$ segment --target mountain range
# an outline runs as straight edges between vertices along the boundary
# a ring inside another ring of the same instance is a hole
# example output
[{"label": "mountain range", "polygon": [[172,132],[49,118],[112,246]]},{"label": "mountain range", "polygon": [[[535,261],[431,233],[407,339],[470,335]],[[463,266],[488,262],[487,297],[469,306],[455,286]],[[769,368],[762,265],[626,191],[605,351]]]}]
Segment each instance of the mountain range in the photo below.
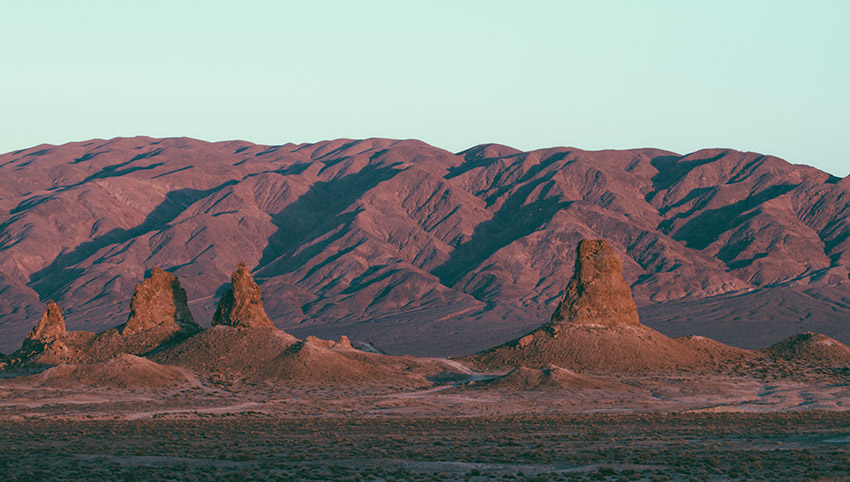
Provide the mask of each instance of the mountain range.
[{"label": "mountain range", "polygon": [[0,352],[14,351],[42,314],[47,299],[62,305],[68,329],[98,331],[127,322],[133,288],[157,265],[181,278],[195,322],[208,327],[233,266],[244,261],[263,291],[264,306],[273,324],[299,337],[311,335],[334,339],[343,333],[392,353],[420,355],[465,355],[511,340],[550,318],[572,273],[579,239],[604,238],[623,255],[623,271],[645,324],[673,336],[700,334],[743,348],[762,348],[798,332],[813,331],[850,343],[850,177],[841,179],[814,168],[755,153],[713,148],[683,155],[657,149],[591,151],[562,147],[525,152],[492,143],[454,153],[414,140],[366,139],[266,146],[240,141],[210,143],[192,139],[135,137],[38,146],[0,156]]}]

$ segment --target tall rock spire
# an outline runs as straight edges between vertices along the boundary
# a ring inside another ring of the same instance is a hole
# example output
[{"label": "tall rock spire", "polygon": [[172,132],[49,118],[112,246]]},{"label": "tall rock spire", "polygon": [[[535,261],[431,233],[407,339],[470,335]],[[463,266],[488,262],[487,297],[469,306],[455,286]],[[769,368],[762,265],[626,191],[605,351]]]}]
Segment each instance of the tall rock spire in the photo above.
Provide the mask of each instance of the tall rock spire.
[{"label": "tall rock spire", "polygon": [[582,240],[578,246],[574,274],[568,283],[563,296],[551,319],[551,325],[560,326],[575,324],[592,324],[613,327],[619,325],[640,325],[637,308],[633,300],[629,286],[622,277],[622,262],[620,256],[614,249],[610,248],[605,240]]},{"label": "tall rock spire", "polygon": [[212,320],[212,325],[227,325],[235,327],[262,328],[275,328],[264,309],[261,297],[261,290],[254,281],[245,263],[239,263],[236,270],[231,277],[232,287],[223,294]]}]

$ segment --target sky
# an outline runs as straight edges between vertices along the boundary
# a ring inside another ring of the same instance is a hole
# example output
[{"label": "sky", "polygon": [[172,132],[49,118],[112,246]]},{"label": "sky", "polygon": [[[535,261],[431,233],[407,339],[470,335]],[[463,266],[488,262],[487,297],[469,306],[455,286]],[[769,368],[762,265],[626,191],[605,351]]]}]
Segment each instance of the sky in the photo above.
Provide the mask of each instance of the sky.
[{"label": "sky", "polygon": [[241,139],[263,144],[302,143],[338,138],[415,138],[455,152],[482,143],[495,142],[526,150],[557,145],[588,149],[656,147],[685,154],[706,147],[724,147],[776,155],[791,162],[813,165],[841,177],[850,174],[850,27],[850,1],[779,1],[441,1],[179,1],[0,0],[0,153],[41,144],[121,136],[192,137],[211,141]]}]

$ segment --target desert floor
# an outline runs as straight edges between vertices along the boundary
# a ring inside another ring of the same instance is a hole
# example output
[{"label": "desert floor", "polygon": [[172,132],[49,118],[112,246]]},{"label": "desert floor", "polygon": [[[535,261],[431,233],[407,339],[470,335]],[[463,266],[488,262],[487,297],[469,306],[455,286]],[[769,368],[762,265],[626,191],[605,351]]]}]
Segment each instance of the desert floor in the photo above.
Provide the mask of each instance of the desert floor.
[{"label": "desert floor", "polygon": [[0,480],[472,480],[850,480],[850,396],[846,382],[809,384],[783,380],[669,374],[661,377],[613,377],[601,388],[534,390],[491,389],[486,383],[449,384],[425,389],[378,387],[337,388],[199,383],[174,389],[58,388],[0,383]]},{"label": "desert floor", "polygon": [[4,480],[379,480],[392,481],[425,480],[731,480],[846,480],[850,463],[850,413],[812,411],[791,413],[526,415],[477,417],[281,417],[255,412],[197,415],[192,417],[98,420],[29,419],[3,421],[0,477]]}]

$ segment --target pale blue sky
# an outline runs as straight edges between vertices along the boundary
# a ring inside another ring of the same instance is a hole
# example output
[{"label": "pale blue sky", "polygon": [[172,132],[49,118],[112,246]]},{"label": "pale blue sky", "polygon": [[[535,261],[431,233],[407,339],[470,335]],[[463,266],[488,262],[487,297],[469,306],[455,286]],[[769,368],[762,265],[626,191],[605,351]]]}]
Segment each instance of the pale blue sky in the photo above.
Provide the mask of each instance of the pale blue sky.
[{"label": "pale blue sky", "polygon": [[850,27],[850,1],[434,1],[292,2],[266,1],[0,1],[0,152],[41,144],[130,135],[188,136],[209,140],[241,139],[270,144],[367,137],[417,138],[453,151],[490,141],[525,149],[562,145],[591,149],[652,146],[684,153],[704,147],[727,147],[773,154],[796,163],[811,164],[843,177],[850,172]]}]

